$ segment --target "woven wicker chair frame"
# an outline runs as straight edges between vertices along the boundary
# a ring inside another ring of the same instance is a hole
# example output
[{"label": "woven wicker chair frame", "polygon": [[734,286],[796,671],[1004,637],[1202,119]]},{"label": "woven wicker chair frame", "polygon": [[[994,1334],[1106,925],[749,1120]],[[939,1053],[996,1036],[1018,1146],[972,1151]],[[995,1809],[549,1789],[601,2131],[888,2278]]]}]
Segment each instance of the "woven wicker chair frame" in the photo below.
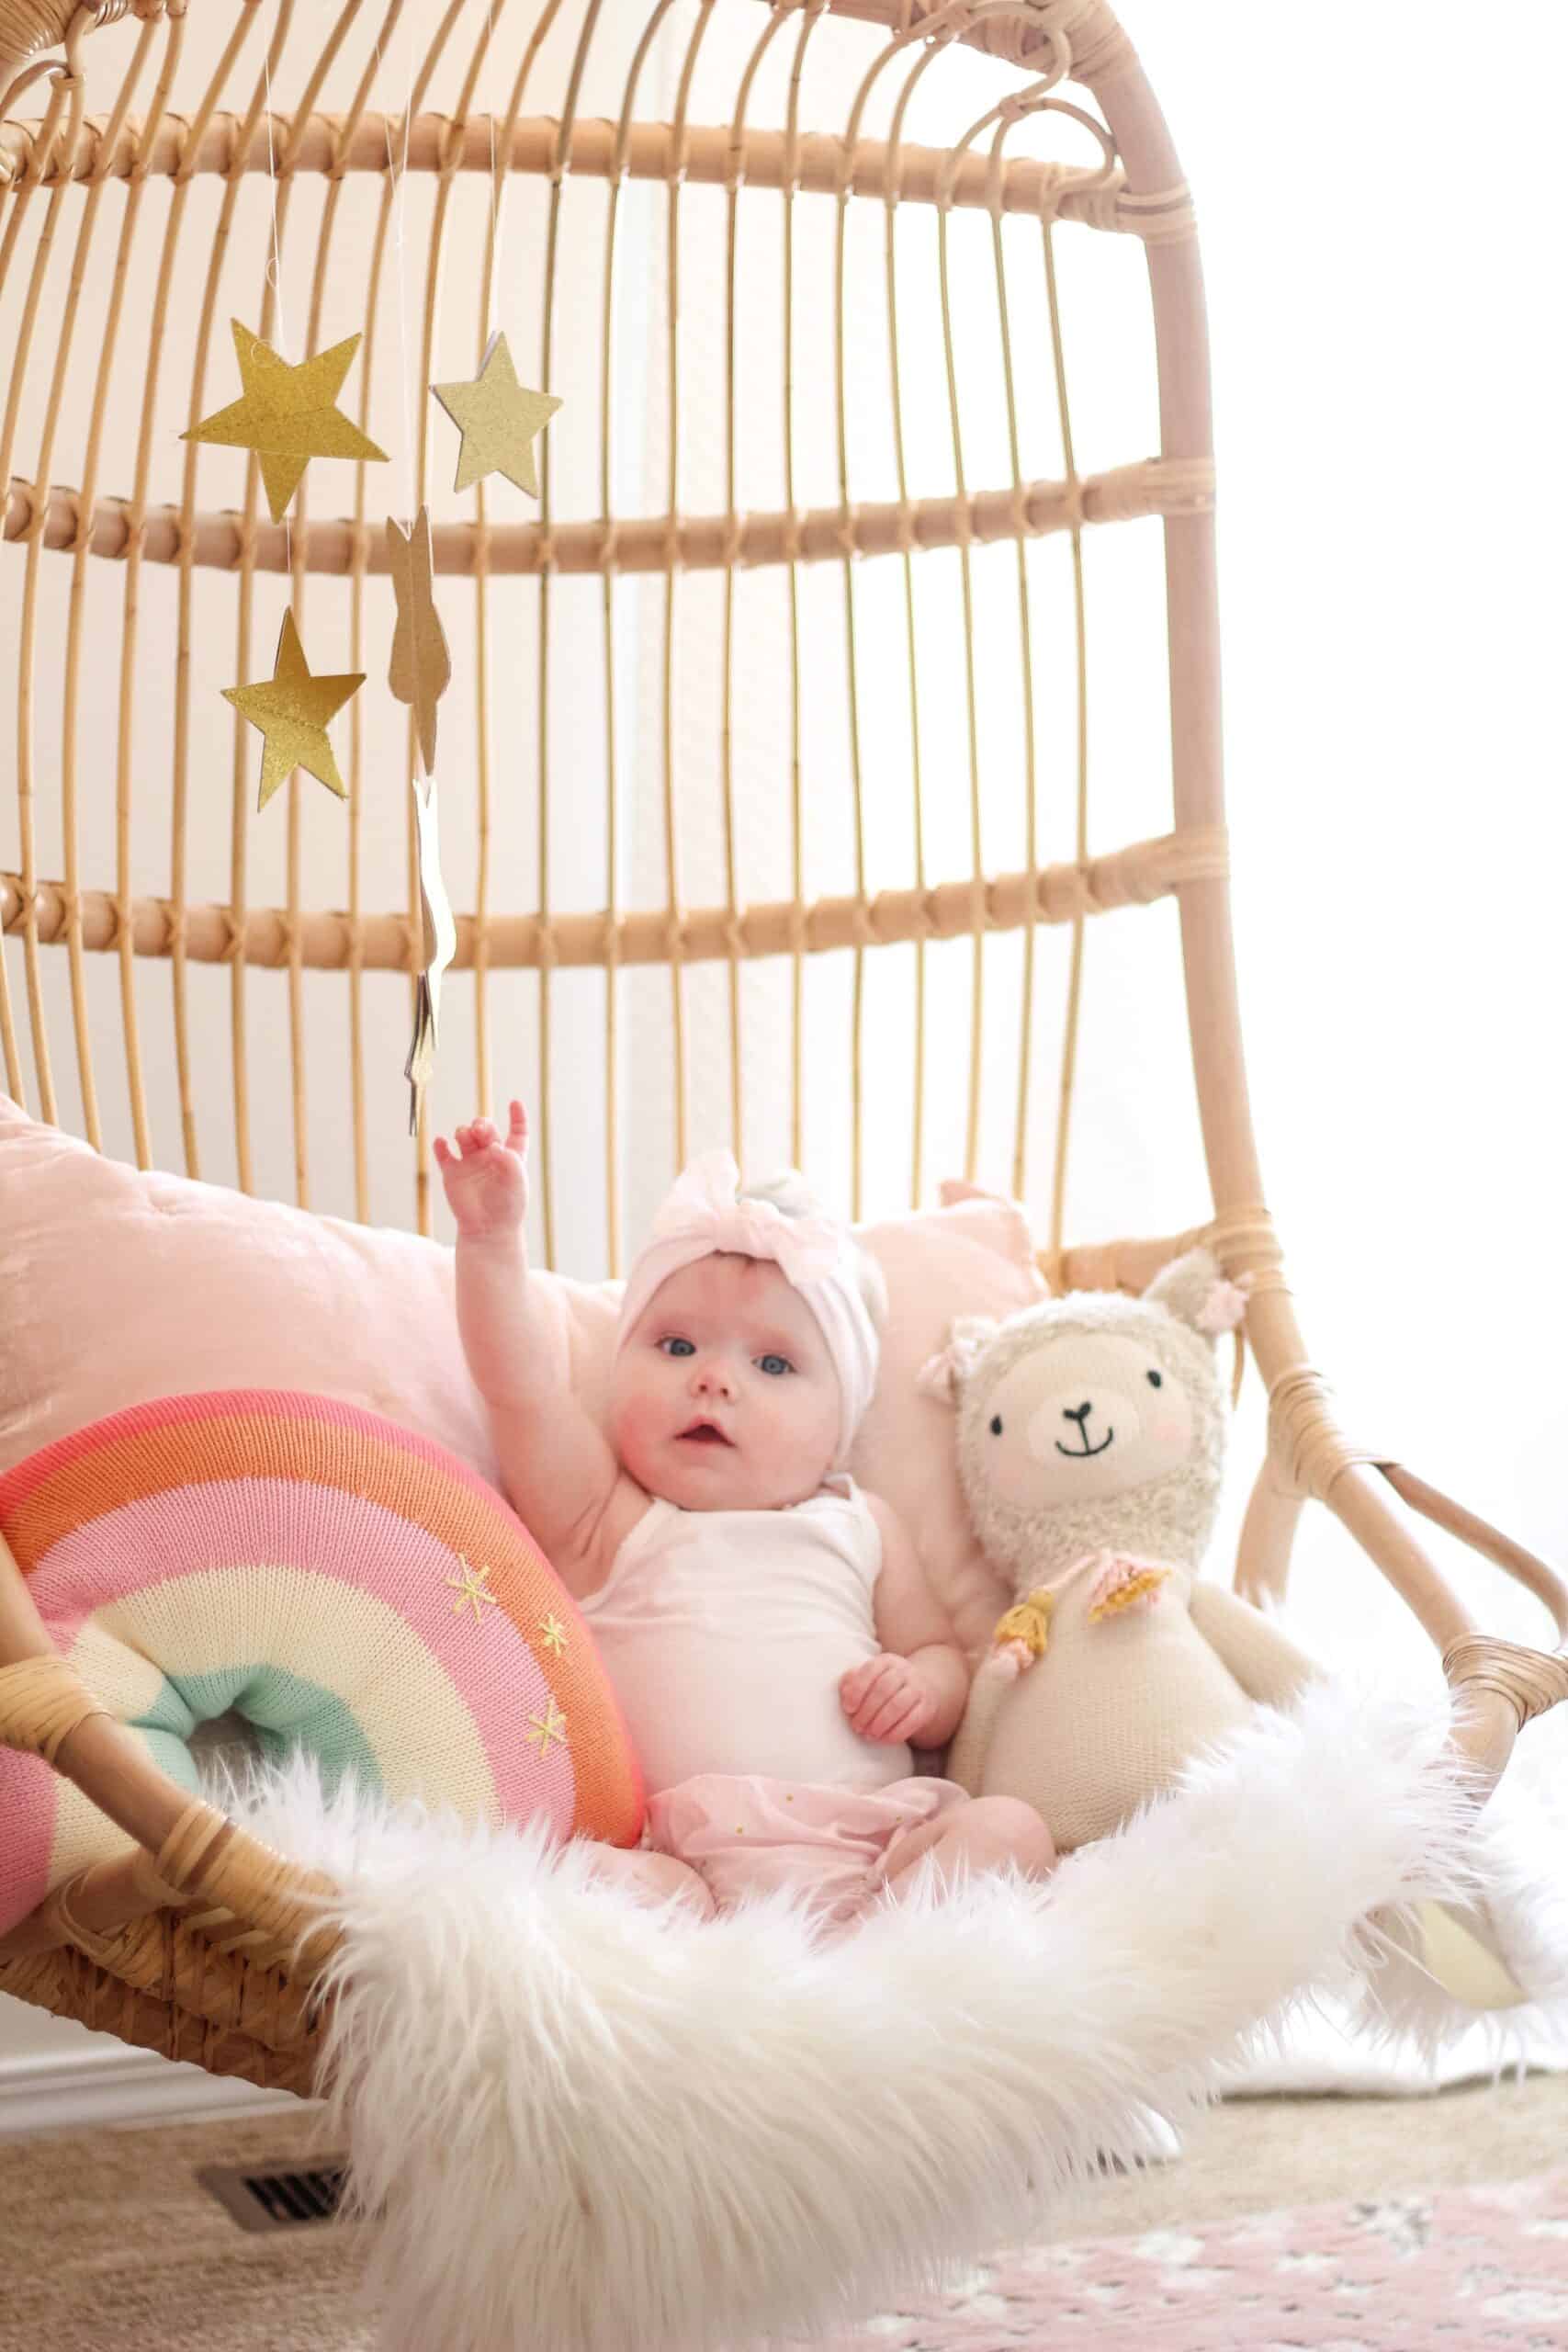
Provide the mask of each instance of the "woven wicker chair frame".
[{"label": "woven wicker chair frame", "polygon": [[[475,582],[479,863],[473,907],[458,916],[456,971],[470,973],[480,1099],[489,1100],[491,1014],[500,976],[537,972],[539,1117],[546,1254],[554,1254],[553,994],[566,972],[603,973],[608,1265],[618,1238],[615,1003],[633,967],[661,967],[670,991],[678,1158],[689,1138],[686,990],[705,965],[727,975],[734,1138],[742,1115],[741,975],[773,958],[789,970],[794,1006],[793,1141],[802,1142],[801,994],[807,967],[835,950],[851,977],[853,1190],[863,1182],[865,967],[905,949],[916,1046],[910,1194],[921,1188],[928,958],[950,940],[973,948],[967,1159],[978,1151],[984,954],[998,934],[1021,934],[1025,1011],[1020,1024],[1014,1181],[1031,1193],[1026,1147],[1032,1080],[1044,1067],[1032,1013],[1036,934],[1065,925],[1070,936],[1043,1265],[1056,1287],[1139,1288],[1178,1250],[1206,1235],[1232,1275],[1250,1282],[1246,1336],[1268,1386],[1270,1435],[1241,1537],[1237,1588],[1255,1598],[1283,1590],[1303,1504],[1321,1500],[1409,1604],[1442,1654],[1470,1755],[1495,1780],[1524,1722],[1568,1693],[1568,1660],[1488,1638],[1427,1558],[1401,1503],[1452,1532],[1530,1587],[1568,1638],[1568,1590],[1544,1565],[1396,1464],[1345,1441],[1309,1363],[1265,1200],[1243,1070],[1225,854],[1207,335],[1192,208],[1164,123],[1137,59],[1103,0],[645,0],[647,17],[600,0],[540,0],[525,36],[502,0],[447,5],[395,119],[374,109],[369,62],[345,111],[317,110],[326,74],[350,36],[379,60],[403,0],[352,0],[316,17],[292,0],[0,0],[0,295],[21,280],[14,373],[0,430],[0,534],[26,566],[17,674],[18,870],[0,875],[0,1024],[7,1087],[61,1117],[61,1001],[88,1139],[103,1148],[87,965],[116,961],[134,1153],[154,1164],[140,966],[166,961],[185,1168],[200,1173],[190,1007],[195,975],[229,965],[235,1159],[252,1187],[247,967],[268,967],[287,995],[297,1198],[310,1204],[305,1115],[306,974],[339,973],[349,991],[357,1213],[368,1215],[364,996],[368,975],[413,977],[423,952],[412,862],[407,908],[374,912],[360,904],[359,784],[367,755],[355,718],[346,912],[305,902],[299,780],[288,792],[287,903],[253,906],[246,888],[249,754],[236,721],[231,892],[220,904],[186,895],[186,826],[193,763],[188,670],[209,580],[237,582],[241,662],[249,659],[256,582],[288,573],[297,616],[318,578],[346,580],[355,668],[361,660],[369,589],[388,569],[368,503],[384,494],[357,465],[353,514],[307,517],[303,490],[287,524],[259,512],[254,458],[239,512],[199,503],[193,450],[178,502],[149,495],[161,352],[175,311],[200,302],[188,422],[209,412],[223,253],[243,185],[264,175],[273,192],[272,256],[286,238],[291,195],[319,191],[307,349],[319,335],[334,236],[345,214],[375,211],[367,340],[378,334],[398,187],[427,182],[433,200],[423,290],[424,380],[431,379],[444,228],[465,182],[489,184],[485,299],[493,291],[498,217],[507,187],[541,192],[544,240],[539,382],[547,382],[557,324],[558,233],[564,191],[604,185],[599,513],[557,517],[547,441],[538,519],[436,521],[434,569]],[[0,1946],[0,1987],[133,2042],[260,2084],[310,2088],[321,2021],[310,1987],[332,1938],[314,1921],[321,1887],[201,1803],[191,1803],[54,1657],[22,1577],[0,1556],[0,1737],[49,1757],[136,1843],[130,1857],[83,1871]],[[1086,1248],[1063,1243],[1067,1147],[1086,925],[1109,910],[1174,897],[1213,1219],[1183,1234]],[[662,583],[666,890],[663,905],[619,903],[613,839],[604,904],[563,911],[550,903],[552,800],[545,704],[563,583],[583,574],[603,583],[605,676],[614,666],[615,582],[635,574]],[[971,569],[990,544],[1016,549],[1021,681],[1028,713],[1033,664],[1026,551],[1052,534],[1071,545],[1078,715],[1075,852],[1040,862],[1032,746],[1025,856],[991,871],[982,859]],[[1083,752],[1085,532],[1158,517],[1164,543],[1174,819],[1169,831],[1089,855]],[[1159,455],[1080,476],[1073,461],[1055,258],[1058,234],[1142,242],[1158,364]],[[776,574],[788,591],[793,855],[774,897],[742,897],[734,855],[734,603],[739,581]],[[612,315],[623,193],[653,183],[667,203],[667,500],[650,517],[615,511],[610,459]],[[857,563],[880,555],[901,574],[908,617],[915,869],[907,887],[871,891],[863,849],[862,720],[856,707]],[[720,582],[726,888],[721,901],[687,905],[680,890],[671,670],[677,592],[706,572]],[[490,863],[492,761],[487,605],[497,582],[536,582],[539,872],[533,904],[496,907]],[[921,847],[916,584],[934,550],[955,554],[962,583],[973,855],[965,871],[929,871]],[[722,191],[728,272],[724,511],[681,512],[675,297],[682,209]],[[818,814],[800,783],[801,603],[827,582],[838,596],[850,688],[854,888],[807,898],[802,839]],[[771,511],[739,500],[736,468],[737,225],[772,190],[784,229],[783,499]],[[178,574],[170,888],[141,895],[132,883],[139,589],[168,566]],[[914,211],[929,220],[938,257],[954,479],[939,495],[911,496],[901,419],[897,226]],[[846,420],[845,226],[885,224],[897,497],[852,498]],[[832,208],[839,496],[797,504],[792,337],[812,290],[797,265],[796,225],[811,199]],[[966,220],[988,226],[1010,455],[1001,477],[970,487],[960,421],[948,238]],[[1039,282],[1065,464],[1060,480],[1021,470],[1004,223],[1032,222],[1045,266]],[[153,313],[143,330],[111,299],[95,359],[79,320],[80,273],[122,190],[116,288],[150,210],[148,191],[168,184]],[[96,574],[120,568],[120,707],[116,773],[87,781],[75,719],[91,690],[83,616]],[[47,559],[70,566],[58,774],[39,763],[40,579]],[[973,51],[996,75],[983,112],[959,138],[906,139],[906,110]],[[696,119],[693,91],[715,15],[745,21],[748,47],[724,119]],[[801,112],[814,44],[852,39],[842,110],[829,128],[808,129]],[[644,68],[656,42],[684,28],[671,121],[644,119]],[[230,28],[217,71],[191,96],[181,78],[189,23],[220,13]],[[1052,115],[1076,128],[1088,159],[1044,162],[1021,151],[1017,133]],[[618,113],[595,120],[579,102],[588,69],[613,49]],[[16,469],[21,390],[47,381],[30,478]],[[222,190],[209,254],[181,240],[193,189]],[[287,44],[319,43],[296,105],[274,112]],[[278,326],[276,271],[246,280],[264,339]],[[763,71],[789,69],[783,125],[761,127]],[[57,806],[63,865],[40,873],[38,816]],[[427,1135],[414,1141],[414,1221],[427,1230]],[[88,879],[82,841],[113,839],[115,869]],[[67,433],[83,433],[77,488],[57,480]],[[542,52],[558,59],[557,112],[541,112]],[[127,422],[126,368],[146,373],[140,413]],[[131,479],[107,479],[113,427]],[[51,991],[48,967],[63,960],[69,988]]]}]

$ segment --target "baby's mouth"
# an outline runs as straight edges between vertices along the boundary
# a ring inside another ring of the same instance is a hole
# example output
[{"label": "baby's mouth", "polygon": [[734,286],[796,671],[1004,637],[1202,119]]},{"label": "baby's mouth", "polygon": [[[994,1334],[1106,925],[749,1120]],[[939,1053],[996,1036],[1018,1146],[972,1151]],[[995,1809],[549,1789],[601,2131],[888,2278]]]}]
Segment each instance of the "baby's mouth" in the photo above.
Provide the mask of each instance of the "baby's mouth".
[{"label": "baby's mouth", "polygon": [[734,1443],[716,1424],[708,1420],[697,1420],[678,1434],[678,1442],[729,1447]]}]

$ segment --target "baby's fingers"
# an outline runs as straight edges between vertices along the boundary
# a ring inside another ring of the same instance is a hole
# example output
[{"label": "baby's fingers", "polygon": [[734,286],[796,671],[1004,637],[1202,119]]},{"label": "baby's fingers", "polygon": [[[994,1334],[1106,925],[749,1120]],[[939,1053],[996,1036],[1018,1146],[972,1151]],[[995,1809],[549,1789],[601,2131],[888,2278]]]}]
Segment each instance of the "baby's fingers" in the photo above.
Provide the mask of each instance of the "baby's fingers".
[{"label": "baby's fingers", "polygon": [[525,1150],[528,1132],[525,1114],[521,1103],[513,1099],[509,1105],[509,1126],[506,1140],[508,1148],[521,1156]]},{"label": "baby's fingers", "polygon": [[880,1654],[848,1673],[840,1680],[840,1696],[845,1707],[852,1715],[865,1705],[875,1690],[902,1661]]},{"label": "baby's fingers", "polygon": [[434,1156],[440,1166],[444,1169],[454,1162],[455,1156],[450,1146],[443,1136],[438,1135],[434,1138],[433,1148]]},{"label": "baby's fingers", "polygon": [[872,1741],[891,1742],[903,1736],[918,1719],[921,1706],[921,1693],[906,1689],[899,1690],[876,1709],[862,1735]]}]

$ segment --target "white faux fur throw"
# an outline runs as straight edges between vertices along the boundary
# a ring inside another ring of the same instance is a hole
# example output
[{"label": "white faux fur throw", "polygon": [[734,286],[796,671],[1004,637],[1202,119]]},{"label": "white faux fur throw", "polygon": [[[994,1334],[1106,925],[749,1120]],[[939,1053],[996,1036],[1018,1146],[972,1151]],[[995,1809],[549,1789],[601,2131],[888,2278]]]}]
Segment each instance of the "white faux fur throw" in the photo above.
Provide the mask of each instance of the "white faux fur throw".
[{"label": "white faux fur throw", "polygon": [[333,2126],[345,2134],[358,2201],[382,2213],[373,2262],[400,2352],[689,2352],[850,2321],[975,2255],[1037,2229],[1055,2192],[1112,2155],[1137,2156],[1154,2111],[1178,2121],[1206,2097],[1242,2035],[1371,1950],[1366,1916],[1379,1906],[1463,1889],[1469,1804],[1443,1753],[1447,1705],[1318,1687],[1287,1717],[1267,1713],[1194,1766],[1181,1790],[1037,1885],[997,1878],[876,1913],[847,1938],[825,1941],[781,1898],[715,1922],[638,1907],[621,1889],[591,1883],[581,1850],[381,1809],[349,1794],[324,1804],[306,1766],[274,1772],[242,1808],[258,1836],[334,1876],[344,1934],[328,2057]]}]

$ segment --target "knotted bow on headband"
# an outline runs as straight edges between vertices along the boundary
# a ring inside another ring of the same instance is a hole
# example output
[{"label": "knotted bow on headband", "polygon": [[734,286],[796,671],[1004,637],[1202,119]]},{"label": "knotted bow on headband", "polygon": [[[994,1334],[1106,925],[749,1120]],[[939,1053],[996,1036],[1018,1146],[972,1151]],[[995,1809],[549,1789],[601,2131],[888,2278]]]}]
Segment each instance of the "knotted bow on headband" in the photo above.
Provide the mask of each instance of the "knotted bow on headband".
[{"label": "knotted bow on headband", "polygon": [[617,1352],[660,1286],[674,1273],[711,1254],[730,1253],[773,1261],[810,1310],[823,1335],[838,1377],[841,1406],[840,1442],[834,1466],[841,1469],[874,1388],[879,1353],[875,1329],[856,1279],[852,1242],[845,1231],[826,1217],[786,1216],[772,1201],[740,1196],[739,1170],[730,1153],[720,1151],[700,1157],[682,1171],[653,1220],[649,1240],[629,1272],[616,1341]]}]

